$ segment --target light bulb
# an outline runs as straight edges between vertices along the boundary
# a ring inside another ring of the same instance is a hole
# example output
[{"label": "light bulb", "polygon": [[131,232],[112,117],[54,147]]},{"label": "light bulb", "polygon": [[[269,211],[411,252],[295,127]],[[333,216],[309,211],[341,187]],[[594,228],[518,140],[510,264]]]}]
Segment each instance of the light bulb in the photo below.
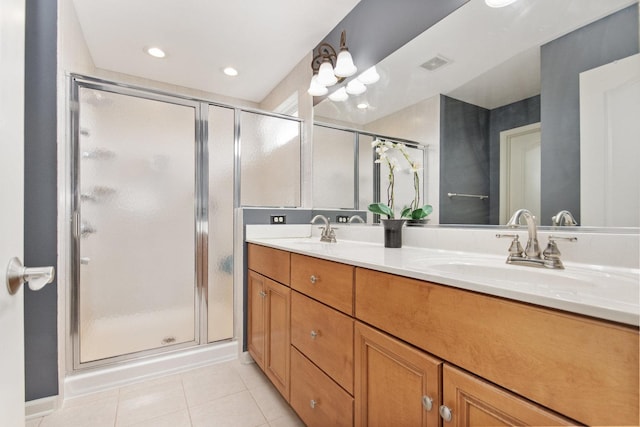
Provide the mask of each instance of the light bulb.
[{"label": "light bulb", "polygon": [[311,95],[314,96],[323,96],[327,94],[328,93],[328,89],[324,86],[318,83],[317,80],[317,76],[318,75],[314,74],[311,80],[309,88],[307,92]]},{"label": "light bulb", "polygon": [[346,87],[346,92],[351,95],[359,95],[365,92],[367,88],[364,84],[357,79],[354,79],[349,82]]},{"label": "light bulb", "polygon": [[231,67],[227,67],[223,69],[223,72],[225,75],[233,77],[238,75],[238,71],[235,68]]},{"label": "light bulb", "polygon": [[164,51],[160,48],[156,47],[150,47],[146,49],[146,52],[150,55],[157,58],[164,58],[166,55]]},{"label": "light bulb", "polygon": [[340,88],[331,94],[329,95],[329,99],[336,102],[342,102],[347,100],[349,96],[348,95],[345,88],[344,87],[340,87]]},{"label": "light bulb", "polygon": [[317,80],[318,83],[326,87],[331,86],[337,83],[337,77],[335,76],[333,68],[331,64],[328,60],[325,60],[319,68]]},{"label": "light bulb", "polygon": [[334,74],[339,77],[348,77],[354,75],[357,71],[357,67],[354,65],[352,57],[346,48],[340,51],[337,57],[336,66],[334,70]]},{"label": "light bulb", "polygon": [[380,76],[377,71],[375,66],[373,66],[368,69],[359,75],[356,79],[366,85],[372,84],[376,82],[380,79]]},{"label": "light bulb", "polygon": [[485,3],[490,7],[495,8],[499,8],[507,6],[512,3],[516,1],[517,0],[485,0]]}]

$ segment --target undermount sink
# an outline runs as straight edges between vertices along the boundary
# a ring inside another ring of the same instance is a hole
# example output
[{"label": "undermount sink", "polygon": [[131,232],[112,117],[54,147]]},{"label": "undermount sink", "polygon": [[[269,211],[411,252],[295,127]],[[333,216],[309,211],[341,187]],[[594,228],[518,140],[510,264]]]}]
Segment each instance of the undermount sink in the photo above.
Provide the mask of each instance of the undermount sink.
[{"label": "undermount sink", "polygon": [[[568,268],[564,270],[556,270],[540,268],[517,266],[506,264],[498,265],[494,263],[486,264],[475,261],[452,261],[438,262],[424,266],[433,272],[462,279],[470,279],[495,283],[508,283],[516,286],[523,291],[534,291],[567,300],[581,300],[595,298],[620,302],[637,303],[640,296],[640,289],[637,277],[600,271],[575,268]],[[616,292],[611,291],[611,286],[615,286]]]}]

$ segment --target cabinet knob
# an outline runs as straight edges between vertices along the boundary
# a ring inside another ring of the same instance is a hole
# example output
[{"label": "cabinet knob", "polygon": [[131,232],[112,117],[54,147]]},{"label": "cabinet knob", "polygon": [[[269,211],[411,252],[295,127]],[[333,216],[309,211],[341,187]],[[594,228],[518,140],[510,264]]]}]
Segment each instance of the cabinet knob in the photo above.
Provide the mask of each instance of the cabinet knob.
[{"label": "cabinet knob", "polygon": [[314,284],[316,283],[318,279],[319,278],[314,275],[311,275],[310,277],[310,281],[313,285]]},{"label": "cabinet knob", "polygon": [[261,296],[259,297],[265,298],[267,294],[266,293],[265,291],[261,290],[259,294]]},{"label": "cabinet knob", "polygon": [[318,335],[318,332],[314,330],[313,329],[310,333],[311,339],[315,339]]},{"label": "cabinet knob", "polygon": [[442,419],[446,422],[450,422],[452,419],[452,413],[450,409],[445,405],[441,405],[439,409],[439,413]]},{"label": "cabinet knob", "polygon": [[318,402],[316,400],[312,399],[311,401],[310,399],[310,406],[312,409],[316,409],[315,408]]},{"label": "cabinet knob", "polygon": [[426,395],[422,397],[422,402],[423,406],[426,411],[431,411],[433,406],[433,399]]}]

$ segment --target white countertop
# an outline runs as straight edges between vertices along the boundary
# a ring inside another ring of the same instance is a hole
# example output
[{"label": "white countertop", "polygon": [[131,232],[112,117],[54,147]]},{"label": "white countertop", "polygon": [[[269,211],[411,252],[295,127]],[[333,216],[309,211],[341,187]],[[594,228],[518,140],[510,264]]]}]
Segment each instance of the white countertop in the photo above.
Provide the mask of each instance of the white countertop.
[{"label": "white countertop", "polygon": [[337,243],[321,243],[317,237],[246,237],[248,242],[379,271],[451,286],[458,288],[482,293],[636,326],[640,325],[640,275],[638,269],[607,267],[565,262],[565,270],[553,270],[505,264],[506,255],[486,255],[477,253],[408,246],[398,249],[387,249],[380,243],[339,239]]}]

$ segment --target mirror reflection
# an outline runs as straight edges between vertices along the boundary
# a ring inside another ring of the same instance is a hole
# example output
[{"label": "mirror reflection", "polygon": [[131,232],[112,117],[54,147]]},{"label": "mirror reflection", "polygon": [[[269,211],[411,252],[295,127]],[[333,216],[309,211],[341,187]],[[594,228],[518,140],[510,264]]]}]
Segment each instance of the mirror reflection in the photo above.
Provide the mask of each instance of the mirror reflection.
[{"label": "mirror reflection", "polygon": [[[639,176],[636,168],[624,159],[638,158],[636,141],[640,131],[632,117],[640,116],[637,92],[640,79],[638,17],[638,0],[520,0],[505,8],[488,8],[482,0],[472,0],[376,65],[382,79],[362,94],[337,103],[326,98],[313,108],[316,121],[414,141],[427,146],[429,162],[426,166],[425,200],[434,207],[430,224],[504,224],[511,212],[523,206],[537,213],[541,225],[551,225],[553,215],[568,209],[580,225],[595,226],[638,227]],[[615,99],[614,105],[595,105],[590,99]],[[596,87],[604,74],[612,82],[606,87]],[[326,162],[326,158],[314,156],[314,165]],[[582,118],[586,110],[592,110],[589,120]],[[451,193],[486,197],[456,197]],[[314,135],[314,145],[322,143]]]}]

